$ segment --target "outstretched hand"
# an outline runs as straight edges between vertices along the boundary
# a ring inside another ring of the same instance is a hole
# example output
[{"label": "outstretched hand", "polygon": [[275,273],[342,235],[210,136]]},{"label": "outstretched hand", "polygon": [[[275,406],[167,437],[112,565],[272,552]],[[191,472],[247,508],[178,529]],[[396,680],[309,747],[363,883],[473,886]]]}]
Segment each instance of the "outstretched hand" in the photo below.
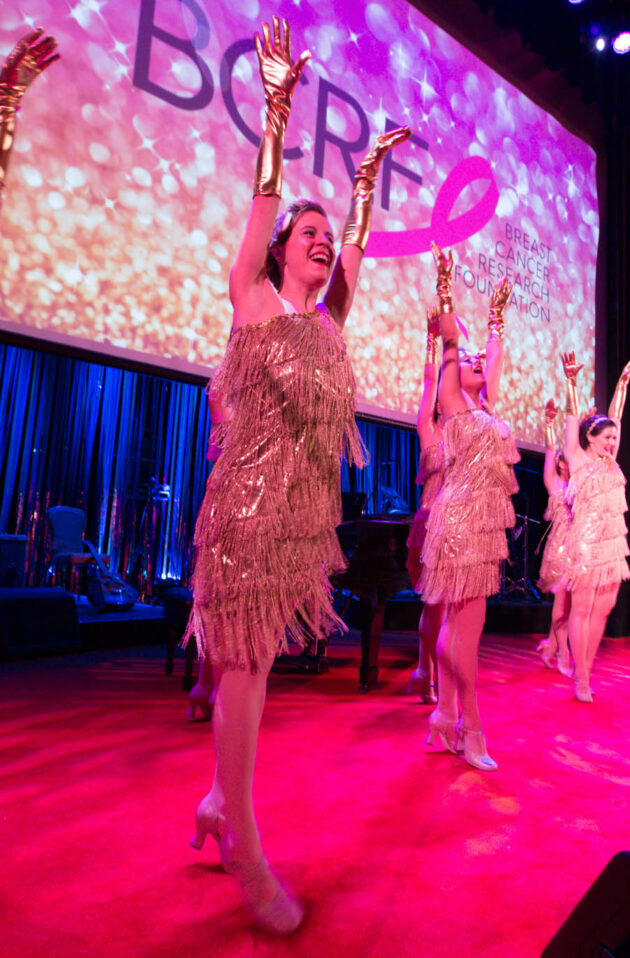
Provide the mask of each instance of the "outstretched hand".
[{"label": "outstretched hand", "polygon": [[273,39],[267,22],[262,24],[263,42],[256,33],[254,39],[266,101],[281,111],[286,119],[289,113],[291,96],[298,82],[305,64],[311,57],[310,51],[304,51],[294,64],[291,59],[290,30],[288,22],[284,19],[281,26],[280,19],[276,16],[272,17]]},{"label": "outstretched hand", "polygon": [[625,366],[620,375],[618,382],[621,383],[626,383],[630,382],[630,361]]},{"label": "outstretched hand", "polygon": [[412,134],[409,127],[401,127],[378,135],[371,149],[358,166],[354,179],[355,187],[372,190],[374,187],[380,166],[385,155],[396,146],[410,138]]},{"label": "outstretched hand", "polygon": [[514,285],[504,276],[494,288],[490,302],[490,313],[501,316],[509,300]]},{"label": "outstretched hand", "polygon": [[553,397],[547,401],[545,408],[545,415],[544,422],[546,426],[553,423],[559,411],[559,410],[555,403]]},{"label": "outstretched hand", "polygon": [[451,249],[447,257],[435,241],[431,241],[431,250],[438,273],[438,277],[446,279],[450,283],[454,263]]},{"label": "outstretched hand", "polygon": [[582,369],[584,364],[578,364],[575,357],[575,353],[573,351],[569,353],[563,353],[561,356],[565,377],[570,380],[575,381],[578,373]]},{"label": "outstretched hand", "polygon": [[4,84],[15,92],[23,93],[36,77],[54,62],[59,59],[59,55],[56,51],[56,42],[51,36],[43,36],[43,29],[39,28],[23,37],[15,46],[7,58],[0,72],[0,84]]}]

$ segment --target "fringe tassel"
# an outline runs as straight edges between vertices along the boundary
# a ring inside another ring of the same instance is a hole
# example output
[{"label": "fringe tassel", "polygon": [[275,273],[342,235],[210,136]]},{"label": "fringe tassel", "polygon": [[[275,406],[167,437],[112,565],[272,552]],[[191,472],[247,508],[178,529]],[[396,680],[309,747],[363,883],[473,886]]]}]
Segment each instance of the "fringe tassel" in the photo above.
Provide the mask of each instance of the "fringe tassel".
[{"label": "fringe tassel", "polygon": [[224,358],[211,386],[232,408],[232,416],[219,436],[223,450],[210,475],[195,531],[196,563],[193,578],[194,606],[183,643],[195,636],[200,656],[225,667],[257,670],[259,660],[286,648],[289,639],[302,646],[344,626],[333,609],[328,575],[347,566],[334,529],[341,520],[340,455],[345,453],[352,464],[365,464],[365,450],[354,417],[355,383],[341,335],[326,311],[280,317],[237,330],[231,338]]},{"label": "fringe tassel", "polygon": [[519,489],[511,465],[520,459],[508,427],[483,410],[467,410],[450,418],[445,425],[445,481],[430,511],[422,555],[423,568],[418,585],[425,602],[457,601],[495,594],[500,589],[499,564],[508,554],[505,529],[514,526],[515,515],[510,496]]}]

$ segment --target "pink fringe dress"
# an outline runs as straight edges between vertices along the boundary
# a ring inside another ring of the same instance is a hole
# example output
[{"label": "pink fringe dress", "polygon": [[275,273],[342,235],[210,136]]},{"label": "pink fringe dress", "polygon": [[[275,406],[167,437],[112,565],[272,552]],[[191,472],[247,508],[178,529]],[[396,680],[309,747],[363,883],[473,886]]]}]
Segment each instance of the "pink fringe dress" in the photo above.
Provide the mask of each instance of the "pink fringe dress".
[{"label": "pink fringe dress", "polygon": [[426,538],[421,558],[423,566],[419,584],[425,603],[453,602],[492,595],[500,590],[500,563],[508,554],[505,529],[514,526],[515,515],[511,497],[518,489],[512,466],[519,458],[509,427],[482,409],[461,411],[448,419],[444,428],[445,471],[443,484],[432,507],[427,521]]},{"label": "pink fringe dress", "polygon": [[332,606],[328,575],[347,566],[335,530],[341,520],[340,457],[346,452],[351,463],[364,465],[364,450],[354,417],[355,383],[342,336],[324,306],[311,312],[287,314],[238,329],[231,338],[211,387],[233,411],[230,421],[213,430],[212,441],[223,449],[210,475],[195,529],[196,560],[193,581],[193,607],[183,644],[194,635],[200,656],[224,668],[258,670],[260,662],[287,648],[288,638],[303,646],[314,638],[322,638],[341,623]]},{"label": "pink fringe dress", "polygon": [[574,471],[569,481],[567,497],[572,515],[566,542],[566,569],[562,584],[571,591],[593,587],[597,588],[617,584],[630,577],[626,557],[629,553],[624,515],[627,509],[625,494],[625,478],[618,464],[611,457],[605,457],[584,464]]},{"label": "pink fringe dress", "polygon": [[548,506],[543,518],[551,522],[551,524],[544,550],[537,584],[541,591],[554,593],[558,591],[565,571],[566,559],[566,539],[571,518],[571,513],[566,498],[566,488],[556,489],[549,497]]},{"label": "pink fringe dress", "polygon": [[436,498],[443,481],[444,469],[444,444],[441,440],[421,450],[419,469],[416,479],[416,484],[422,484],[422,490],[420,506],[414,517],[407,542],[408,552],[407,567],[413,587],[415,590],[422,570],[421,555],[426,535],[426,524],[430,510]]}]

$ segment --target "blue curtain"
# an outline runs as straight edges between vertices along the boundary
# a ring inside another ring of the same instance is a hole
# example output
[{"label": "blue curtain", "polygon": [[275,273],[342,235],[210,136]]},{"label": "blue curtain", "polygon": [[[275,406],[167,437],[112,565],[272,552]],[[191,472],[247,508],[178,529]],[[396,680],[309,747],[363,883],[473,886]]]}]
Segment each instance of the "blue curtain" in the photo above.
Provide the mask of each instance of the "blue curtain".
[{"label": "blue curtain", "polygon": [[192,560],[192,535],[209,468],[205,455],[210,421],[203,387],[42,352],[0,344],[0,429],[6,440],[0,449],[0,532],[27,535],[27,580],[30,585],[41,584],[46,572],[46,511],[59,503],[84,509],[88,517],[87,537],[104,553],[111,556],[110,566],[138,584],[144,597],[151,595],[155,579],[186,580]]},{"label": "blue curtain", "polygon": [[[110,557],[110,566],[139,587],[143,599],[152,597],[155,582],[166,580],[187,581],[191,566],[194,525],[210,467],[205,457],[210,423],[204,387],[36,350],[0,344],[0,434],[6,437],[0,449],[0,533],[27,535],[27,580],[30,585],[41,584],[46,574],[46,511],[59,503],[84,509],[88,517],[87,538]],[[363,471],[342,466],[342,489],[367,494],[367,513],[414,512],[417,505],[416,476],[419,446],[414,430],[362,421],[358,424],[369,454],[369,464]]]}]

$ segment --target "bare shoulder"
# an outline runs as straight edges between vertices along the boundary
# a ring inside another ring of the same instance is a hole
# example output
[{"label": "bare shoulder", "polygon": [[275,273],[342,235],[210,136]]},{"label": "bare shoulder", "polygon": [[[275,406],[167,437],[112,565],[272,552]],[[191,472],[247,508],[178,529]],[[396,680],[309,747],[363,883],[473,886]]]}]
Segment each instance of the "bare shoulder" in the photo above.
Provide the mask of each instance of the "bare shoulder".
[{"label": "bare shoulder", "polygon": [[233,328],[237,329],[248,325],[259,323],[278,315],[284,311],[281,298],[269,280],[266,278],[260,282],[253,284],[246,289],[231,290],[231,300],[233,308]]},{"label": "bare shoulder", "polygon": [[589,458],[585,451],[580,447],[567,457],[567,463],[569,467],[570,474],[572,474],[583,465],[589,461]]}]

